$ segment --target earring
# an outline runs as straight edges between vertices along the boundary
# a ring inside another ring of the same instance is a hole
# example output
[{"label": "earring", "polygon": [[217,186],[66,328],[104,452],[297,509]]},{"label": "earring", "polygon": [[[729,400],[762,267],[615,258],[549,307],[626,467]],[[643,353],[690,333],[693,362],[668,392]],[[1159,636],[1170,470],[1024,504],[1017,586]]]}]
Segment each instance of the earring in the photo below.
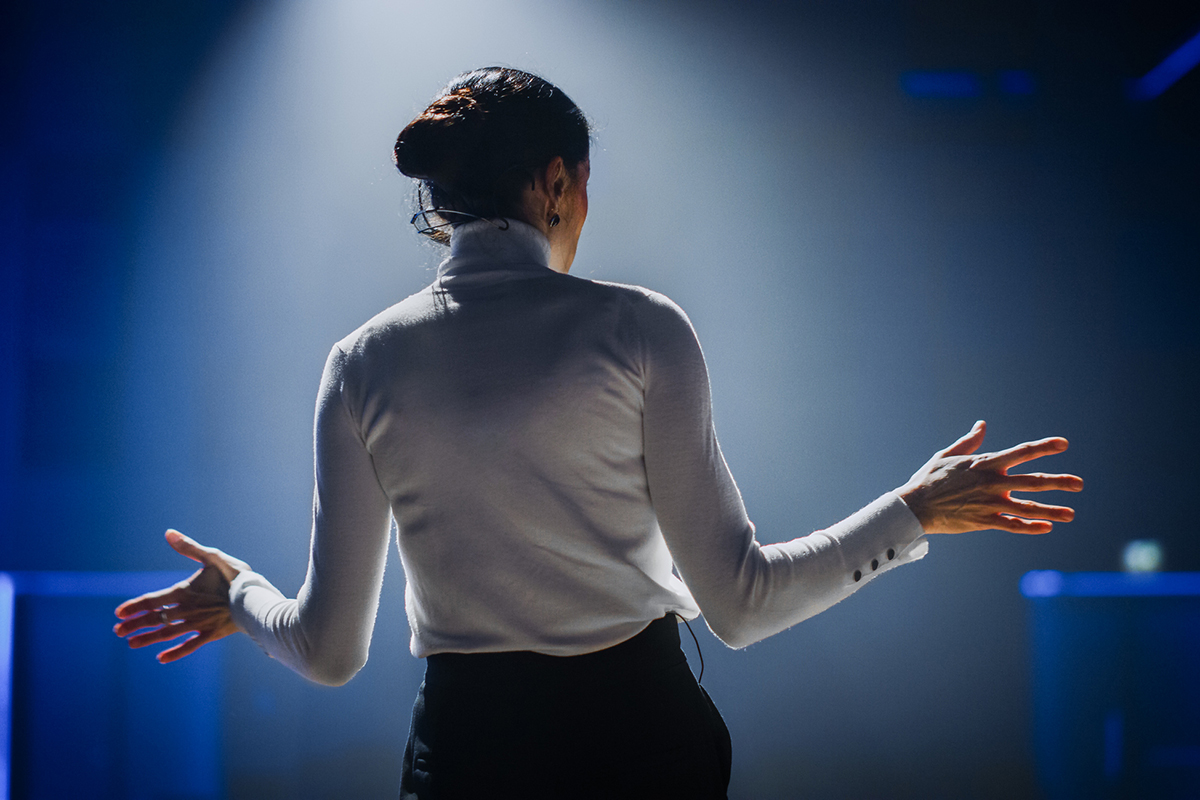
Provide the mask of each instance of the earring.
[{"label": "earring", "polygon": [[560,222],[560,216],[556,213],[550,217],[549,222],[549,226],[553,228],[557,226]]}]

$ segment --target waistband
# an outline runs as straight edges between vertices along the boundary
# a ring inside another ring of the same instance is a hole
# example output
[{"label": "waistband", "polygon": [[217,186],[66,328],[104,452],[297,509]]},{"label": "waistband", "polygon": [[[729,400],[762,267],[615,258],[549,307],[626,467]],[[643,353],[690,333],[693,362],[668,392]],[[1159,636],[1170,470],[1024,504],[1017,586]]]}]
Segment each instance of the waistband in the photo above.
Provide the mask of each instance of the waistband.
[{"label": "waistband", "polygon": [[438,653],[426,657],[426,681],[442,682],[464,680],[551,679],[558,676],[573,677],[589,674],[602,674],[612,677],[654,668],[670,666],[686,659],[680,646],[679,617],[669,614],[652,622],[638,634],[623,642],[599,651],[571,656],[555,656],[528,651],[515,651],[491,653]]}]

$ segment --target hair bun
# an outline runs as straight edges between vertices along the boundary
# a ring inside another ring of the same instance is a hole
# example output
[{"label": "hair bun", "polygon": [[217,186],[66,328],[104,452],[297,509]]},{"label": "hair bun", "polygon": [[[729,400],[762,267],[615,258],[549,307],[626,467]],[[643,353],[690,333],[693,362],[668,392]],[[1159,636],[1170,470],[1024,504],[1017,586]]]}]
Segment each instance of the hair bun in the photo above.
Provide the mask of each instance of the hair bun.
[{"label": "hair bun", "polygon": [[479,102],[471,95],[469,87],[462,87],[452,93],[443,95],[435,100],[422,115],[435,118],[454,119],[464,119],[474,113],[483,113]]},{"label": "hair bun", "polygon": [[485,114],[478,101],[469,94],[469,90],[461,90],[439,97],[400,133],[393,151],[393,160],[400,172],[410,177],[421,179],[443,180],[451,177],[457,172],[455,165],[464,146],[469,143],[478,126],[473,124]]}]

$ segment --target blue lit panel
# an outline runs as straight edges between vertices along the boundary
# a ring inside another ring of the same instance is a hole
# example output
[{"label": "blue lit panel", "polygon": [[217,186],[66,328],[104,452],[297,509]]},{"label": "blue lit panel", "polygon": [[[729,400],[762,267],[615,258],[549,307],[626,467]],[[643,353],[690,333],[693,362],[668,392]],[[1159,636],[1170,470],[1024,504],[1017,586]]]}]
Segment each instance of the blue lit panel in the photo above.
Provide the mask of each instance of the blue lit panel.
[{"label": "blue lit panel", "polygon": [[9,800],[11,749],[12,666],[12,641],[14,614],[14,591],[13,582],[7,574],[0,573],[0,800]]},{"label": "blue lit panel", "polygon": [[1143,573],[1095,572],[1063,573],[1055,571],[1030,571],[1023,576],[1020,583],[1021,593],[1028,598],[1038,598],[1064,596],[1077,597],[1131,597],[1168,596],[1183,597],[1200,596],[1200,573],[1183,572]]},{"label": "blue lit panel", "polygon": [[209,646],[176,663],[162,666],[153,658],[154,648],[133,651],[112,633],[115,605],[131,596],[167,587],[190,574],[183,572],[120,573],[27,572],[0,574],[0,652],[0,672],[12,677],[5,682],[4,703],[8,709],[2,735],[9,744],[3,766],[7,774],[2,797],[39,798],[80,797],[120,800],[166,797],[214,800],[222,795],[220,720],[221,698],[220,649]]},{"label": "blue lit panel", "polygon": [[1021,592],[1029,598],[1034,744],[1041,789],[1047,800],[1105,800],[1132,797],[1178,800],[1194,798],[1200,785],[1200,671],[1200,573],[1068,573],[1035,570],[1021,579]]}]

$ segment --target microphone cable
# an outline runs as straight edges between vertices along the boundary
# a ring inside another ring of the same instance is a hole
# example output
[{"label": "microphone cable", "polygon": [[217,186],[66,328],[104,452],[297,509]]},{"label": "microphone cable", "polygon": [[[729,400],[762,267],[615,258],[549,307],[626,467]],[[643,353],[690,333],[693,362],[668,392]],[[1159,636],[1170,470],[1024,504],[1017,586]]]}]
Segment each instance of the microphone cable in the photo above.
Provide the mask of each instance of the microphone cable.
[{"label": "microphone cable", "polygon": [[697,638],[688,621],[680,615],[676,613],[680,620],[684,623],[692,637],[695,644],[699,660],[700,666],[699,674],[697,678],[697,684],[699,685],[702,680],[704,672],[704,659]]}]

